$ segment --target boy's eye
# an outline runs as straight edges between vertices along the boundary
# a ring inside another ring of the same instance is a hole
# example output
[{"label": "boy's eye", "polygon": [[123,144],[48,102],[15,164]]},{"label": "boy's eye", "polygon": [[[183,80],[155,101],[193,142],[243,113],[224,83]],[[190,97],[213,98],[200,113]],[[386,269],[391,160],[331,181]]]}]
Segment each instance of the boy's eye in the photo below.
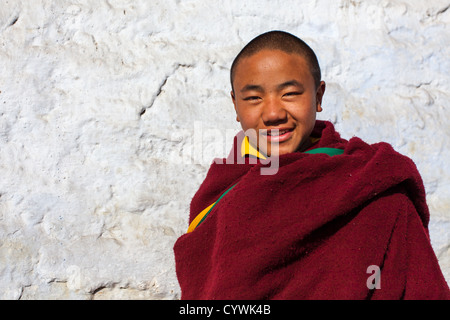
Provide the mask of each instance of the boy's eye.
[{"label": "boy's eye", "polygon": [[257,96],[250,96],[245,98],[242,100],[248,101],[252,101],[257,100],[260,98]]},{"label": "boy's eye", "polygon": [[285,94],[283,95],[285,96],[296,96],[302,94],[299,92],[289,92]]}]

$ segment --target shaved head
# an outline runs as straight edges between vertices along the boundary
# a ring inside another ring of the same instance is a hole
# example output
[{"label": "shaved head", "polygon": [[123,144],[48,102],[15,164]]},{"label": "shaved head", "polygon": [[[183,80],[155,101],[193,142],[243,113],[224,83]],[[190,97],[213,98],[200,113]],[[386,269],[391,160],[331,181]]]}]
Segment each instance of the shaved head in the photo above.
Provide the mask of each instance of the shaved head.
[{"label": "shaved head", "polygon": [[316,88],[320,85],[321,77],[321,73],[317,57],[314,52],[304,41],[289,33],[281,31],[271,31],[260,35],[252,40],[242,49],[233,62],[231,67],[230,78],[232,89],[234,93],[234,85],[233,85],[236,69],[242,59],[253,55],[265,49],[274,50],[280,50],[290,54],[297,54],[305,58],[313,77]]}]

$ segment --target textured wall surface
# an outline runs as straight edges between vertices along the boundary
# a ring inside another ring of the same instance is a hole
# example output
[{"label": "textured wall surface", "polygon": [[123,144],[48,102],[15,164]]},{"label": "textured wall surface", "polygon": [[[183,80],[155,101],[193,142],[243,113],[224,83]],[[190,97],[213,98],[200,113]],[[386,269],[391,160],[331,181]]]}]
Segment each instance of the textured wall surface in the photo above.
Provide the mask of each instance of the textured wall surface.
[{"label": "textured wall surface", "polygon": [[450,2],[443,0],[384,1],[338,0],[250,0],[152,0],[2,0],[0,7],[0,299],[177,299],[180,295],[175,273],[172,248],[176,239],[186,231],[189,202],[204,177],[213,157],[226,155],[238,126],[229,94],[229,68],[232,60],[242,46],[255,36],[268,30],[280,29],[294,33],[311,45],[318,55],[327,87],[321,119],[332,121],[345,139],[356,135],[369,142],[386,141],[416,162],[425,184],[431,213],[430,231],[432,243],[447,281],[450,277],[450,50]]}]

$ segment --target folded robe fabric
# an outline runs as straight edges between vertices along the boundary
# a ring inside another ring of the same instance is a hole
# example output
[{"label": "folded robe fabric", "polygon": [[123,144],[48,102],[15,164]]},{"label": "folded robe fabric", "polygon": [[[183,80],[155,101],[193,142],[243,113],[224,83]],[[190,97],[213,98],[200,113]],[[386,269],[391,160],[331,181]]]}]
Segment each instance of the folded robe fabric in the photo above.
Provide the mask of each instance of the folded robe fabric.
[{"label": "folded robe fabric", "polygon": [[230,155],[222,164],[212,163],[204,181],[192,200],[190,208],[190,222],[199,213],[218,199],[225,190],[236,184],[220,201],[206,218],[195,230],[180,237],[174,247],[177,275],[183,299],[450,299],[450,292],[430,243],[428,230],[429,214],[422,180],[412,160],[395,152],[388,143],[368,144],[355,137],[347,141],[341,138],[330,122],[317,121],[312,136],[321,138],[311,148],[344,148],[343,155],[309,154],[297,152],[280,156],[278,172],[273,175],[261,175],[261,168],[269,165],[258,161],[236,164],[242,133],[237,135]]}]

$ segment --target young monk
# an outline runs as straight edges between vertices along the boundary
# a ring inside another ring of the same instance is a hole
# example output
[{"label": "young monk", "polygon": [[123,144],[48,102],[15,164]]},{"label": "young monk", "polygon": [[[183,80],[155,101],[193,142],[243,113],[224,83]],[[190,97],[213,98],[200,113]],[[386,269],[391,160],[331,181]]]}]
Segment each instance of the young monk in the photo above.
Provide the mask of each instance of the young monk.
[{"label": "young monk", "polygon": [[[325,90],[316,56],[309,46],[293,35],[278,30],[260,35],[243,48],[231,66],[231,95],[237,118],[243,129],[235,138],[229,157],[212,164],[204,181],[192,200],[190,208],[190,225],[187,232],[178,239],[174,247],[177,274],[183,299],[450,299],[450,292],[430,243],[428,228],[429,214],[422,180],[413,161],[398,153],[387,143],[368,144],[355,137],[348,141],[340,137],[330,122],[316,120],[316,113],[322,111],[322,100]],[[277,167],[271,174],[260,174],[276,159]]]}]

